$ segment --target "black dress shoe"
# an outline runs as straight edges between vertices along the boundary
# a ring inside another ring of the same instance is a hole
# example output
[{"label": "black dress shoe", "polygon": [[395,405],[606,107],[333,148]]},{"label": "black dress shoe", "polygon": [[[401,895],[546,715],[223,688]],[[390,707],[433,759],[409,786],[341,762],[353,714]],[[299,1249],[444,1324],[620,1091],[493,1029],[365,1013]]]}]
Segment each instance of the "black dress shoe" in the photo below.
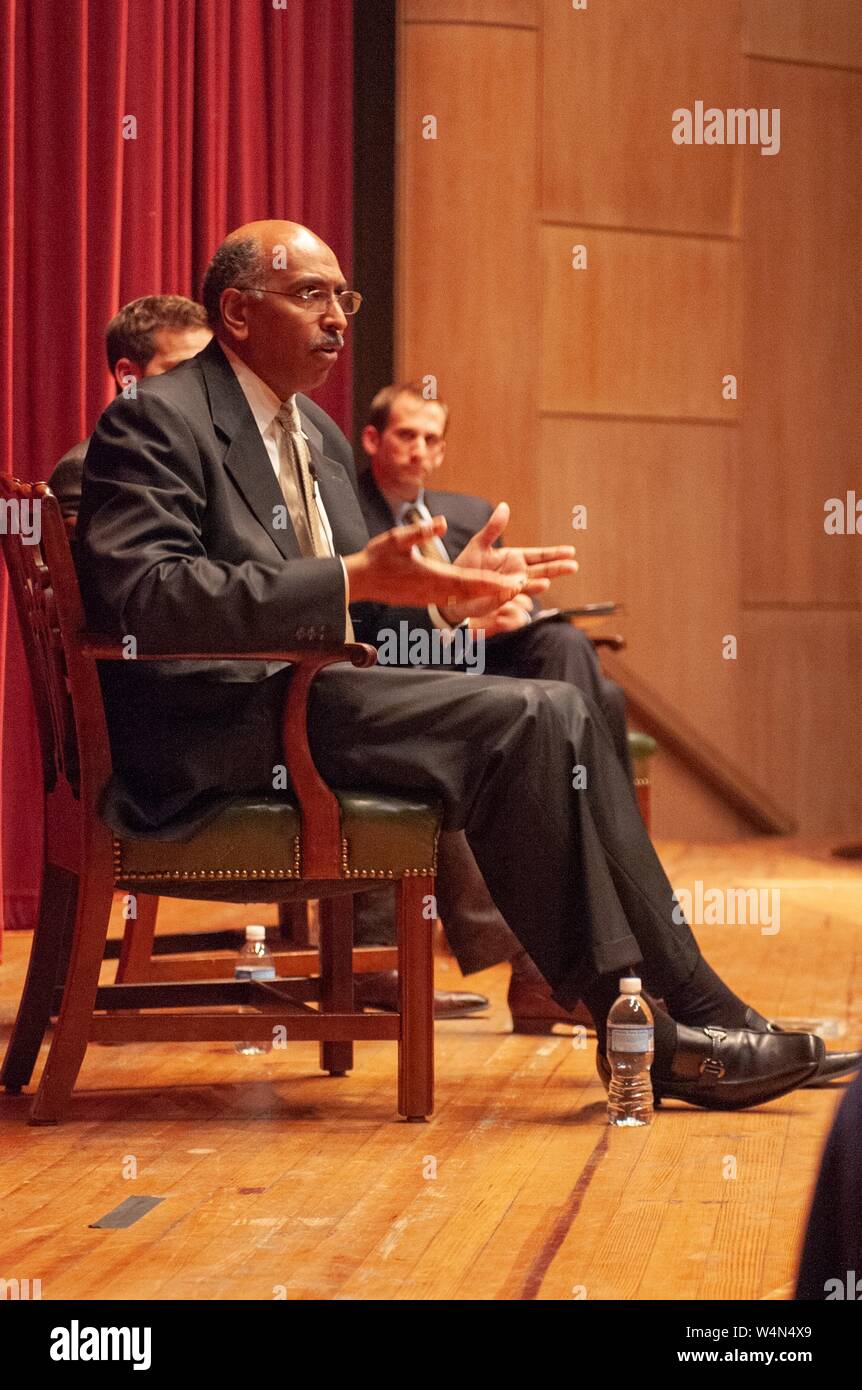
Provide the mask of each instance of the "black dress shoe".
[{"label": "black dress shoe", "polygon": [[[672,1060],[670,1074],[652,1072],[653,1100],[676,1099],[708,1109],[734,1110],[760,1104],[780,1096],[804,1084],[818,1072],[825,1050],[822,1040],[813,1034],[760,1032],[712,1026],[693,1028],[677,1023],[677,1046]],[[599,1053],[596,1064],[605,1087],[609,1086],[611,1071],[606,1058]]]},{"label": "black dress shoe", "polygon": [[[396,971],[356,975],[354,982],[354,995],[357,1006],[391,1012],[398,1012],[398,977]],[[446,991],[434,990],[434,1019],[452,1019],[470,1016],[489,1006],[489,999],[481,994],[462,991]]]},{"label": "black dress shoe", "polygon": [[[840,1077],[852,1074],[862,1066],[862,1051],[825,1051],[823,1059],[817,1071],[812,1078],[802,1084],[810,1089],[823,1086]],[[775,1034],[787,1034],[791,1032],[761,1015],[750,1006],[746,1013],[746,1019],[750,1025],[763,1031]]]}]

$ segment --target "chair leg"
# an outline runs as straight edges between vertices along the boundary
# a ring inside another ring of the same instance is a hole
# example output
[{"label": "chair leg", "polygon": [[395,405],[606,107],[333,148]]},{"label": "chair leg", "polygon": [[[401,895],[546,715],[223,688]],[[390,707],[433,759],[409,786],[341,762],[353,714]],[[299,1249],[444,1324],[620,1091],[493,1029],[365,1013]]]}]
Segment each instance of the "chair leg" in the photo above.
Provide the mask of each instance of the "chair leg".
[{"label": "chair leg", "polygon": [[309,947],[308,902],[282,902],[278,904],[278,923],[282,942],[284,946],[300,949]]},{"label": "chair leg", "polygon": [[110,917],[113,889],[110,874],[92,871],[80,881],[73,950],[64,989],[62,1006],[47,1059],[29,1117],[29,1123],[36,1125],[56,1124],[65,1112],[86,1051]]},{"label": "chair leg", "polygon": [[[344,897],[320,899],[320,1013],[352,1013],[355,1006],[353,999],[353,897]],[[353,1042],[320,1042],[320,1068],[334,1076],[343,1076],[353,1068]]]},{"label": "chair leg", "polygon": [[410,1121],[424,1120],[433,1112],[434,1090],[433,1017],[433,916],[429,917],[425,910],[427,899],[434,894],[435,878],[428,876],[402,878],[397,885],[396,903],[399,959],[399,1010],[401,1018],[401,1035],[399,1044],[398,1091],[398,1112]]},{"label": "chair leg", "polygon": [[[320,1013],[332,1012],[347,1013],[354,1011],[353,952],[353,898],[346,895],[321,900],[319,949],[320,963]],[[320,1067],[332,1075],[343,1075],[354,1066],[353,1043],[348,1041],[323,1041],[320,1046]]]},{"label": "chair leg", "polygon": [[64,939],[74,921],[77,895],[77,877],[69,871],[47,862],[44,868],[39,917],[34,933],[26,979],[16,1018],[0,1073],[0,1084],[13,1094],[29,1083],[50,1018],[52,997],[62,969]]},{"label": "chair leg", "polygon": [[137,894],[135,903],[136,917],[127,919],[116,974],[116,983],[142,982],[149,979],[159,899],[157,895]]}]

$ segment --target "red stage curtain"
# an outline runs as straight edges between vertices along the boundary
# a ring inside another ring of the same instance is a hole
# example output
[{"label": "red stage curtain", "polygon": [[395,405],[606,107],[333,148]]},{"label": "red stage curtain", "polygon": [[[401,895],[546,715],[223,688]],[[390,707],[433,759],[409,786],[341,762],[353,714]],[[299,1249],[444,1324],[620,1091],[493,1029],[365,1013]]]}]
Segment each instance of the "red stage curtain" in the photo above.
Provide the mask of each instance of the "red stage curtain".
[{"label": "red stage curtain", "polygon": [[[120,305],[139,295],[160,292],[197,293],[208,258],[229,229],[251,219],[278,215],[308,224],[334,248],[348,277],[351,265],[352,177],[352,0],[0,0],[4,40],[0,79],[3,119],[0,134],[5,234],[0,266],[4,334],[1,365],[2,470],[29,479],[46,478],[62,453],[86,435],[112,394],[103,348],[103,326]],[[32,927],[38,902],[42,801],[35,729],[21,648],[2,573],[0,603],[0,708],[2,735],[3,916],[7,927]],[[319,399],[350,434],[350,366],[346,356]]]}]

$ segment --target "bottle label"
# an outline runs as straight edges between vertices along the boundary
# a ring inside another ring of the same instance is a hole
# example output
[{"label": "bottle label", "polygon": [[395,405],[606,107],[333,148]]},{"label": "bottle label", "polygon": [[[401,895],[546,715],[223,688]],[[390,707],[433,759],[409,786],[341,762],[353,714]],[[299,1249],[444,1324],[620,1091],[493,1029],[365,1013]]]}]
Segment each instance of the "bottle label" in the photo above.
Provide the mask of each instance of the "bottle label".
[{"label": "bottle label", "polygon": [[654,1027],[629,1024],[614,1024],[608,1026],[608,1035],[607,1048],[609,1052],[634,1053],[646,1053],[654,1049]]},{"label": "bottle label", "polygon": [[274,980],[278,977],[274,966],[264,965],[265,966],[238,965],[235,969],[235,979],[240,980],[265,981]]}]

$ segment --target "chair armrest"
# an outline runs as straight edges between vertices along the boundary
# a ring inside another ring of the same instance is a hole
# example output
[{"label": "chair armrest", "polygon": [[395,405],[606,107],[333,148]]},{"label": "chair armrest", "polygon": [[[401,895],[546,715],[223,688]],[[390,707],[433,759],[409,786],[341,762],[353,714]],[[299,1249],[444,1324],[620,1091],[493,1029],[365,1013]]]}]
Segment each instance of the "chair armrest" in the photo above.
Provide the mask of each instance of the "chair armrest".
[{"label": "chair armrest", "polygon": [[346,661],[358,668],[373,666],[378,658],[374,647],[362,643],[248,652],[223,651],[206,653],[181,652],[142,654],[130,659],[119,644],[108,638],[87,632],[80,634],[78,649],[82,656],[95,660],[133,660],[137,662],[238,660],[290,662],[295,668],[289,686],[283,714],[282,739],[285,766],[298,801],[301,815],[300,839],[302,876],[309,879],[332,879],[342,877],[342,841],[339,802],[320,775],[314,763],[308,739],[307,714],[311,684],[320,671],[330,665]]},{"label": "chair armrest", "polygon": [[78,647],[81,655],[92,659],[142,662],[199,661],[203,663],[226,660],[284,662],[298,665],[313,659],[323,665],[341,661],[348,661],[355,666],[362,667],[373,665],[377,658],[376,649],[367,644],[357,643],[300,646],[288,649],[241,651],[220,650],[216,652],[197,652],[175,651],[164,653],[137,653],[133,659],[115,639],[84,631],[80,635]]},{"label": "chair armrest", "polygon": [[590,638],[593,648],[606,647],[613,651],[625,650],[627,644],[626,640],[621,634],[598,634]]}]

